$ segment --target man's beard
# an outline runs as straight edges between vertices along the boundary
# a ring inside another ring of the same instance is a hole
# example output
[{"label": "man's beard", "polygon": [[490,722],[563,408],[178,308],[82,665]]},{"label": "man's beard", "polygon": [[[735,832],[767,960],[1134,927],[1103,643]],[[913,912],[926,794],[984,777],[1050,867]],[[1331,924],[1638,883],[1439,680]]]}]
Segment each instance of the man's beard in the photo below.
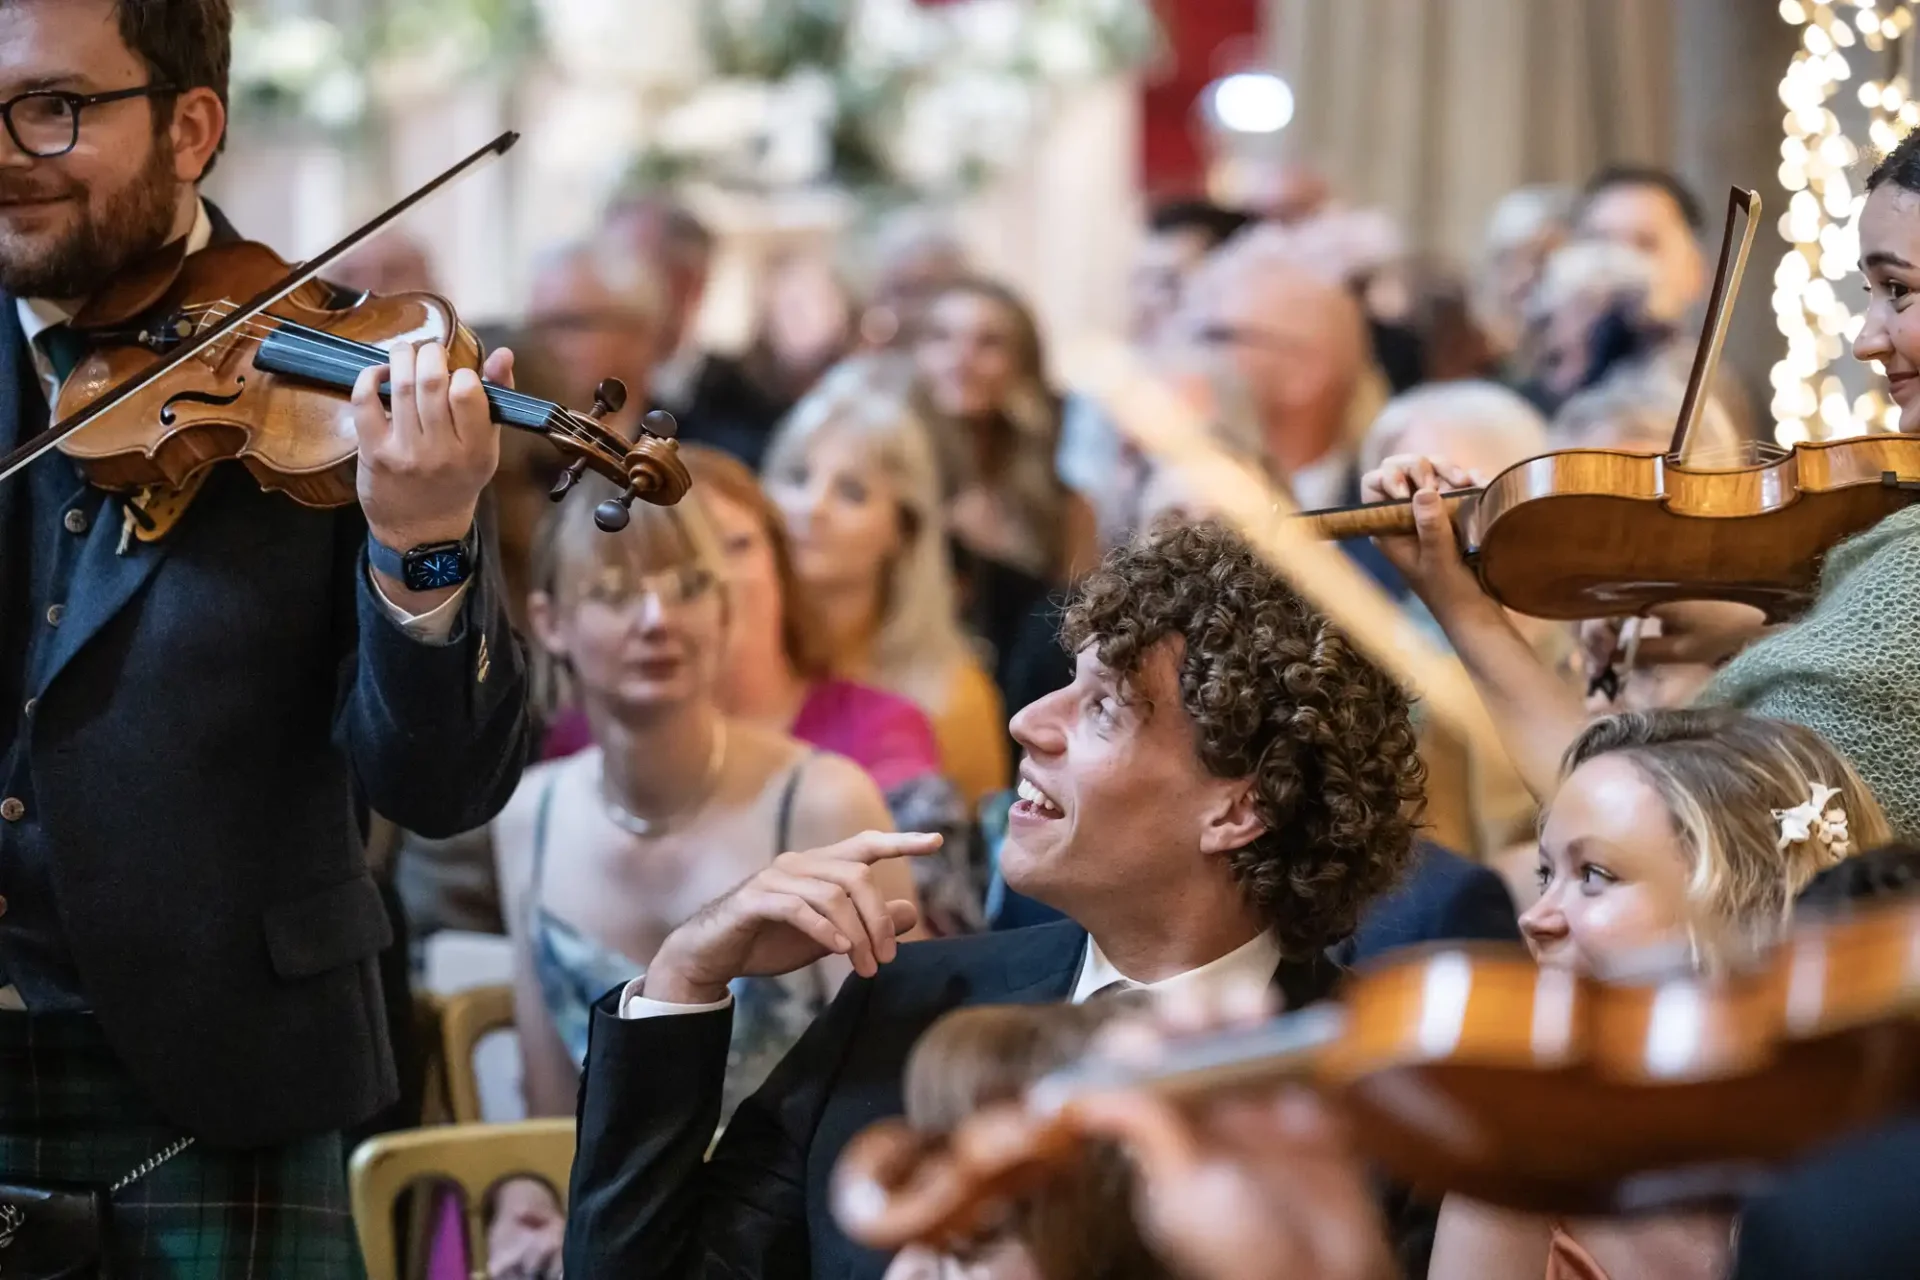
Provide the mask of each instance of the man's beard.
[{"label": "man's beard", "polygon": [[[97,292],[131,261],[165,244],[175,221],[179,190],[170,153],[155,140],[143,170],[122,190],[108,200],[105,210],[96,216],[90,203],[79,203],[79,222],[48,247],[0,231],[0,288],[19,298],[83,299]],[[0,200],[86,195],[83,188],[32,185],[25,176],[0,173]]]}]

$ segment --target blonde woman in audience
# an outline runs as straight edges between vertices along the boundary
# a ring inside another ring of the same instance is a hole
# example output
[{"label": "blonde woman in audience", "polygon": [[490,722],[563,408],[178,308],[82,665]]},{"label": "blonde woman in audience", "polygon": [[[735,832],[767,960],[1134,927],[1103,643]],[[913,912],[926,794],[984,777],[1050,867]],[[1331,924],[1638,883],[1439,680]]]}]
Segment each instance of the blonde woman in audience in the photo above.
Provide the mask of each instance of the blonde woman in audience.
[{"label": "blonde woman in audience", "polygon": [[[529,1110],[535,1116],[570,1113],[596,1000],[642,972],[661,938],[700,909],[785,851],[891,826],[881,793],[864,771],[844,758],[814,749],[776,728],[729,716],[720,707],[720,674],[733,604],[723,551],[697,491],[673,508],[636,507],[630,528],[613,536],[594,527],[590,499],[557,507],[538,544],[531,616],[545,670],[568,683],[593,732],[590,748],[531,768],[491,832],[516,957],[516,1008]],[[729,1103],[750,1092],[836,989],[848,965],[831,957],[790,982],[746,980],[737,995]],[[910,872],[891,867],[888,893],[914,899]]]},{"label": "blonde woman in audience", "polygon": [[797,579],[820,620],[834,673],[910,698],[931,717],[944,770],[971,808],[987,793],[1009,784],[1009,748],[1001,699],[959,626],[947,553],[937,463],[927,431],[905,400],[868,385],[866,365],[851,363],[831,373],[794,410],[770,444],[763,478],[768,495],[784,516]]},{"label": "blonde woman in audience", "polygon": [[[1678,710],[1611,716],[1592,723],[1566,753],[1561,782],[1541,827],[1537,867],[1540,896],[1521,918],[1522,933],[1540,965],[1592,972],[1618,971],[1662,957],[1683,963],[1689,955],[1711,972],[1747,957],[1785,930],[1796,895],[1816,874],[1855,852],[1885,844],[1893,837],[1882,809],[1849,763],[1812,729],[1726,710]],[[1725,1273],[1731,1220],[1722,1213],[1565,1222],[1498,1210],[1456,1196],[1444,1204],[1429,1275],[1435,1280],[1613,1280],[1655,1275],[1683,1280],[1710,1280]]]}]

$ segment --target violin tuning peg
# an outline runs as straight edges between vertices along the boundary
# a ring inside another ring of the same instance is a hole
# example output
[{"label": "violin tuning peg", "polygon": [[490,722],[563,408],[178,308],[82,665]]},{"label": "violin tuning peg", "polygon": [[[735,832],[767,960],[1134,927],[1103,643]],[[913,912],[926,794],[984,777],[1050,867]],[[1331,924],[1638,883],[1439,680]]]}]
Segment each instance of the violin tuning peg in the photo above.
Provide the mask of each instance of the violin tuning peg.
[{"label": "violin tuning peg", "polygon": [[596,507],[594,519],[597,527],[604,532],[615,533],[622,531],[629,525],[631,517],[630,507],[635,495],[629,491],[618,498],[606,500]]},{"label": "violin tuning peg", "polygon": [[650,434],[657,437],[670,439],[676,437],[678,429],[677,422],[673,415],[665,410],[656,409],[648,412],[642,419],[642,427]]},{"label": "violin tuning peg", "polygon": [[596,389],[594,396],[594,409],[591,416],[598,419],[620,412],[626,404],[628,393],[626,386],[623,381],[617,378],[609,378],[602,381]]},{"label": "violin tuning peg", "polygon": [[557,477],[549,493],[550,500],[557,502],[563,499],[579,480],[586,466],[586,460],[582,458],[574,461]]}]

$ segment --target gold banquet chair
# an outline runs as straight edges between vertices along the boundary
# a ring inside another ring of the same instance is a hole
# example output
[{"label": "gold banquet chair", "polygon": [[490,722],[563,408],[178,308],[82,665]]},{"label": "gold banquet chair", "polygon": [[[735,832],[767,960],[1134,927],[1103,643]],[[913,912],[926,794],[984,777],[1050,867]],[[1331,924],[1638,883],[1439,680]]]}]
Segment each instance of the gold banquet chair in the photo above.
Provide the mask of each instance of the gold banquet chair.
[{"label": "gold banquet chair", "polygon": [[353,1155],[350,1171],[351,1206],[369,1280],[401,1280],[395,1228],[395,1207],[400,1198],[416,1186],[453,1184],[461,1193],[471,1269],[474,1280],[485,1280],[487,1273],[485,1207],[490,1190],[508,1178],[527,1174],[546,1180],[565,1203],[575,1145],[575,1121],[570,1117],[501,1124],[454,1124],[381,1135],[362,1144]]},{"label": "gold banquet chair", "polygon": [[514,1028],[514,1002],[511,986],[490,985],[470,988],[441,998],[439,1011],[440,1055],[452,1120],[456,1123],[478,1123],[483,1117],[474,1055],[481,1041],[491,1033]]}]

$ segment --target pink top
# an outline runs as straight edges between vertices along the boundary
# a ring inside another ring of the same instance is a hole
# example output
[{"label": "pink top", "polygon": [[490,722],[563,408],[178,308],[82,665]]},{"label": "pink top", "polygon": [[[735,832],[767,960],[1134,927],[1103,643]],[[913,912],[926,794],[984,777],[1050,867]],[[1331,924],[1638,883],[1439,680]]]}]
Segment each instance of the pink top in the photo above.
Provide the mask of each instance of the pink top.
[{"label": "pink top", "polygon": [[[884,792],[905,781],[940,772],[938,748],[930,721],[917,705],[906,699],[869,686],[841,680],[826,680],[813,685],[789,731],[796,739],[849,758],[864,768]],[[571,755],[591,745],[590,729],[583,713],[572,708],[555,719],[545,739],[543,760]]]}]

